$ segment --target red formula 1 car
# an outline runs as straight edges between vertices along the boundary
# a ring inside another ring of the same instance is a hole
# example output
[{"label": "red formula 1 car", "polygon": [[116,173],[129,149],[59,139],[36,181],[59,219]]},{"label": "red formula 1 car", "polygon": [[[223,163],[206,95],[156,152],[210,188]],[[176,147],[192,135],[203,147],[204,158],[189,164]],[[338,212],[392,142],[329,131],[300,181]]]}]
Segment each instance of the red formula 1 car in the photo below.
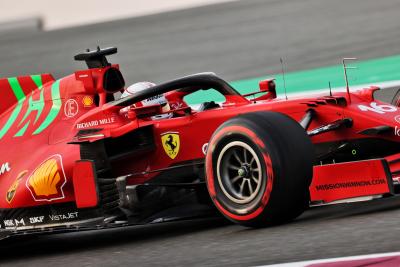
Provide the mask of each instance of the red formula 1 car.
[{"label": "red formula 1 car", "polygon": [[[273,80],[260,81],[260,91],[246,96],[241,95],[227,83],[211,73],[195,74],[164,83],[121,99],[114,97],[126,87],[119,67],[108,63],[106,56],[116,52],[116,48],[92,50],[78,55],[74,59],[86,61],[88,68],[58,80],[47,74],[1,79],[0,124],[0,235],[5,237],[15,234],[94,229],[158,222],[219,212],[236,223],[255,227],[287,222],[297,217],[309,206],[393,196],[400,172],[400,151],[399,134],[400,112],[397,107],[374,99],[374,92],[379,88],[373,87],[351,93],[337,93],[286,99],[277,99]],[[221,103],[209,101],[194,108],[186,104],[185,98],[202,90],[214,90],[224,99]],[[163,111],[161,105],[141,106],[134,104],[164,93],[172,109],[168,118],[153,119]]]}]

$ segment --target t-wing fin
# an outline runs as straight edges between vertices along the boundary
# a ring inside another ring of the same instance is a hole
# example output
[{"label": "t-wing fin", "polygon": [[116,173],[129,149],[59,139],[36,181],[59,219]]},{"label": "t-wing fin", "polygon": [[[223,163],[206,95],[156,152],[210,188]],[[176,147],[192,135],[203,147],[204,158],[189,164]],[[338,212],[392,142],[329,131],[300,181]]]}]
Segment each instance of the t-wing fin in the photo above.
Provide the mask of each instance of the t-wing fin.
[{"label": "t-wing fin", "polygon": [[97,50],[90,51],[88,48],[86,52],[75,55],[74,59],[77,61],[85,61],[89,69],[96,68],[103,68],[111,65],[108,61],[106,57],[106,56],[111,55],[117,53],[117,48],[115,47],[110,47],[101,49],[98,45]]}]

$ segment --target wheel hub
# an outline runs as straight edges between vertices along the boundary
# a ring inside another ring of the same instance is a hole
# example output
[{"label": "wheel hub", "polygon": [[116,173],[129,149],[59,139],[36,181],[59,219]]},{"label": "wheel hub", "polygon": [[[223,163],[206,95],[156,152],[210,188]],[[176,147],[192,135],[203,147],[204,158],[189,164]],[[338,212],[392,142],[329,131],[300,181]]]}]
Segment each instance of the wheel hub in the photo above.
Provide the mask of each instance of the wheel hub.
[{"label": "wheel hub", "polygon": [[249,177],[251,173],[250,165],[249,167],[246,163],[246,165],[241,165],[243,166],[239,168],[238,173],[239,176],[245,178],[249,178]]},{"label": "wheel hub", "polygon": [[217,176],[219,184],[226,197],[235,203],[242,204],[248,203],[255,199],[261,189],[263,172],[262,165],[260,159],[252,147],[241,141],[235,141],[226,145],[221,151],[217,161]]}]

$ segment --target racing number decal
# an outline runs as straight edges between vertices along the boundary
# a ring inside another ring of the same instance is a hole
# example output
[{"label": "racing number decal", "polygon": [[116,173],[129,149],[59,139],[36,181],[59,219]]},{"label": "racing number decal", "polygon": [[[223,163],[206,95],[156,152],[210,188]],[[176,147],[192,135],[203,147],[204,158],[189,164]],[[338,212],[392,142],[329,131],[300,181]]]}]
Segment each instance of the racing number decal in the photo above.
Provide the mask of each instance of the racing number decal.
[{"label": "racing number decal", "polygon": [[175,159],[179,152],[180,148],[180,138],[179,133],[175,132],[169,132],[161,134],[161,140],[163,148],[166,153],[171,159]]},{"label": "racing number decal", "polygon": [[[19,131],[15,135],[14,137],[19,137],[24,135],[26,131],[30,124],[36,125],[40,116],[45,108],[46,102],[43,97],[44,91],[41,81],[37,81],[37,79],[33,79],[37,85],[40,91],[40,99],[36,101],[32,99],[32,96],[27,100],[25,96],[20,84],[16,78],[9,78],[9,83],[18,101],[17,104],[4,125],[0,129],[0,139],[4,137],[9,130],[13,127],[18,127]],[[33,135],[39,134],[49,126],[55,119],[58,115],[62,105],[60,95],[60,80],[56,80],[51,86],[51,102],[52,106],[50,110],[40,125],[37,126],[33,133]],[[23,106],[26,101],[28,101],[28,108],[21,120],[17,121]],[[34,121],[28,120],[27,119],[31,112],[36,111],[36,117]]]},{"label": "racing number decal", "polygon": [[369,106],[362,105],[358,105],[359,109],[362,111],[371,111],[376,113],[383,114],[389,112],[393,112],[397,111],[397,108],[391,105],[380,105],[375,102],[371,102]]}]

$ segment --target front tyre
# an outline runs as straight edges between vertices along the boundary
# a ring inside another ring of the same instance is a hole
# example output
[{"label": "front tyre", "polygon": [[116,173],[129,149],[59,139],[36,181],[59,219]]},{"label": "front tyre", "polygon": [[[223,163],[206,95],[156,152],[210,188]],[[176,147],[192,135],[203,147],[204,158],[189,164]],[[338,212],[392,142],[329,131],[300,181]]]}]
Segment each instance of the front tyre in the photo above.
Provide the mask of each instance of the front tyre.
[{"label": "front tyre", "polygon": [[302,213],[308,204],[308,188],[311,182],[314,157],[313,145],[303,128],[295,121],[287,116],[280,113],[270,112],[258,112],[238,116],[222,124],[215,132],[210,141],[206,157],[206,180],[209,193],[215,205],[224,216],[239,224],[254,227],[258,227],[285,222],[294,219]]}]

